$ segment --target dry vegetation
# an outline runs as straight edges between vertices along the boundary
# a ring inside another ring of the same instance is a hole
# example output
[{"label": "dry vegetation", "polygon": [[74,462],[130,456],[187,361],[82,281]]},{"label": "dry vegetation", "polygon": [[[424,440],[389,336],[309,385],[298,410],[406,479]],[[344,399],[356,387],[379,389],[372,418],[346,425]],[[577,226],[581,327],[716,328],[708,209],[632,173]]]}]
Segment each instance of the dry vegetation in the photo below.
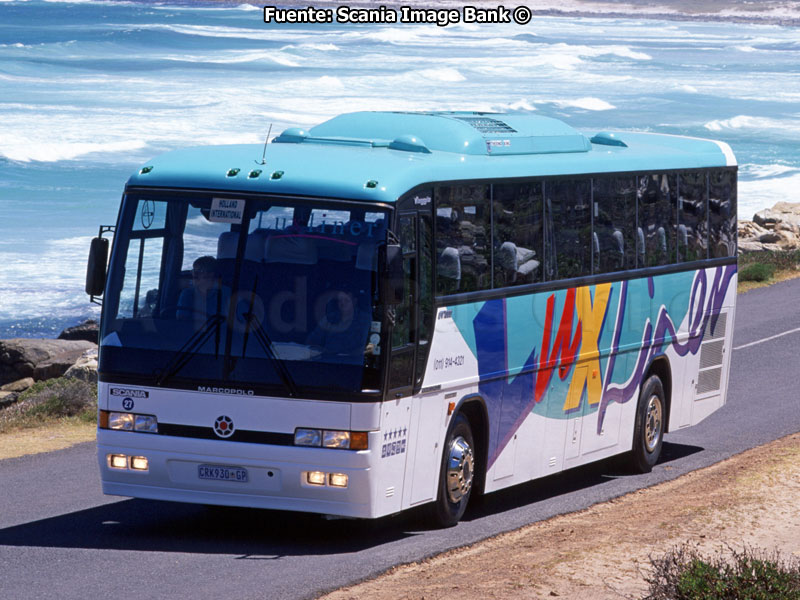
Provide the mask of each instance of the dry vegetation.
[{"label": "dry vegetation", "polygon": [[731,556],[731,549],[739,553],[746,547],[780,552],[789,559],[800,554],[800,436],[796,434],[670,481],[576,513],[564,515],[417,563],[398,567],[379,578],[323,596],[325,600],[382,600],[388,597],[407,600],[443,600],[457,597],[461,600],[482,600],[486,598],[519,599],[562,597],[580,600],[612,600],[642,598],[649,593],[645,578],[653,575],[650,557],[657,559],[687,544],[706,556]]}]

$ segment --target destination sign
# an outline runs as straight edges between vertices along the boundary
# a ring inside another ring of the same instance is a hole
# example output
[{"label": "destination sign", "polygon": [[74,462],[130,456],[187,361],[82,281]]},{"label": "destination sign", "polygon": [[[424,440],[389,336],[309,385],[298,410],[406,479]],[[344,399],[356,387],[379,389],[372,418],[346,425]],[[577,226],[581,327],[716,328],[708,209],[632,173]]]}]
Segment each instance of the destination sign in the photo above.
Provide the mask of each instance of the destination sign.
[{"label": "destination sign", "polygon": [[241,199],[217,198],[213,198],[208,219],[212,222],[238,224],[242,223],[245,206],[245,200]]}]

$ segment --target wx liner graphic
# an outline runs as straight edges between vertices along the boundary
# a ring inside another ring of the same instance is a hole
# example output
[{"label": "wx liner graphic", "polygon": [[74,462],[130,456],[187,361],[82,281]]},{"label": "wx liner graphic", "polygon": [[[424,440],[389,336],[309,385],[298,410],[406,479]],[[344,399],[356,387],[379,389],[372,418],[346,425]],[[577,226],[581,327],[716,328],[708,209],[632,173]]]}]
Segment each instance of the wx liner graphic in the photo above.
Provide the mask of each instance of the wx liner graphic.
[{"label": "wx liner graphic", "polygon": [[[705,346],[720,357],[705,367],[718,384],[711,386],[710,393],[718,398],[727,379],[727,361],[723,369],[722,355],[728,353],[732,323],[726,317],[735,287],[736,265],[623,281],[449,307],[441,312],[437,323],[451,317],[457,331],[439,326],[434,340],[433,357],[440,345],[453,347],[452,335],[460,336],[472,355],[462,362],[479,377],[477,391],[484,400],[492,427],[490,434],[488,468],[492,468],[531,414],[550,420],[582,418],[591,422],[591,432],[584,427],[583,438],[604,436],[608,418],[614,418],[613,430],[619,429],[620,411],[608,416],[612,404],[623,405],[636,398],[647,367],[659,356],[697,357],[693,363],[672,360],[672,429],[698,422],[713,410],[707,402],[692,415],[692,405],[698,397],[707,398],[710,392],[696,386],[701,368],[700,353]],[[431,373],[424,385],[439,383],[438,373]],[[598,445],[588,442],[588,451]],[[622,446],[631,440],[619,440]]]}]

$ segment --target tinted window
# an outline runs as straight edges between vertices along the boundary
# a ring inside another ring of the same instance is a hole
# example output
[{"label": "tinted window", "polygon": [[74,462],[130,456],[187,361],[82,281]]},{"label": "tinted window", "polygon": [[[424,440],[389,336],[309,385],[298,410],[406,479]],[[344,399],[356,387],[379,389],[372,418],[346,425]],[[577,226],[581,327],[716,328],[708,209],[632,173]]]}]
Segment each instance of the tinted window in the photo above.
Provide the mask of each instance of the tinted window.
[{"label": "tinted window", "polygon": [[543,238],[543,206],[542,183],[533,183],[493,185],[494,234],[493,238],[494,258],[494,286],[499,287],[539,282],[543,280],[542,268]]},{"label": "tinted window", "polygon": [[416,385],[420,385],[425,369],[431,336],[433,329],[433,305],[432,282],[433,274],[432,251],[432,237],[431,218],[429,213],[421,213],[419,221],[419,247],[418,256],[419,272],[418,305],[419,314],[418,321],[418,345],[417,354]]},{"label": "tinted window", "polygon": [[559,180],[545,182],[544,186],[546,209],[545,238],[545,254],[547,258],[545,277],[549,280],[576,277],[591,274],[591,213],[590,209],[591,179]]},{"label": "tinted window", "polygon": [[637,268],[648,267],[670,264],[676,262],[676,219],[677,179],[675,175],[653,174],[638,177],[638,218],[636,234]]},{"label": "tinted window", "polygon": [[398,348],[414,343],[412,323],[412,308],[408,303],[410,288],[413,284],[414,276],[414,254],[416,247],[416,218],[414,214],[400,215],[399,222],[400,243],[403,251],[403,263],[406,292],[402,303],[395,306],[394,325],[392,331],[392,348]]},{"label": "tinted window", "polygon": [[731,170],[716,170],[709,173],[709,254],[711,258],[735,256],[736,252],[737,218],[736,195],[736,172]]},{"label": "tinted window", "polygon": [[636,177],[630,176],[618,178],[605,177],[595,178],[593,182],[594,226],[593,242],[594,246],[594,273],[603,273],[636,268],[635,237],[636,225]]},{"label": "tinted window", "polygon": [[478,186],[458,186],[437,188],[436,197],[436,244],[437,266],[437,293],[444,294],[489,289],[491,285],[489,266],[491,262],[490,231],[490,210],[489,187],[485,185]]},{"label": "tinted window", "polygon": [[678,250],[680,262],[707,259],[708,234],[706,210],[707,204],[706,171],[681,173],[679,177],[678,228]]}]

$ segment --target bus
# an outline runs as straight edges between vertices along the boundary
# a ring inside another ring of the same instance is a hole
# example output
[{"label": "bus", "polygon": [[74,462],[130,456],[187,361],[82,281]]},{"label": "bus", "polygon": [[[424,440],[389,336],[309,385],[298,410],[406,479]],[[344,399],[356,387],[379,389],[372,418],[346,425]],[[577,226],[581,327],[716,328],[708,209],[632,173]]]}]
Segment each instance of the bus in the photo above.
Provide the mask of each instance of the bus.
[{"label": "bus", "polygon": [[637,472],[649,472],[659,459],[665,433],[696,424],[724,405],[729,374],[737,276],[737,163],[727,143],[642,132],[580,132],[559,120],[536,115],[462,112],[360,112],[341,115],[309,129],[289,128],[267,144],[202,147],[169,152],[147,163],[127,181],[116,225],[102,227],[90,250],[86,290],[102,307],[99,359],[98,459],[104,493],[128,497],[308,512],[340,517],[377,518],[423,505],[435,525],[452,527],[462,517],[470,498],[619,454]]}]

